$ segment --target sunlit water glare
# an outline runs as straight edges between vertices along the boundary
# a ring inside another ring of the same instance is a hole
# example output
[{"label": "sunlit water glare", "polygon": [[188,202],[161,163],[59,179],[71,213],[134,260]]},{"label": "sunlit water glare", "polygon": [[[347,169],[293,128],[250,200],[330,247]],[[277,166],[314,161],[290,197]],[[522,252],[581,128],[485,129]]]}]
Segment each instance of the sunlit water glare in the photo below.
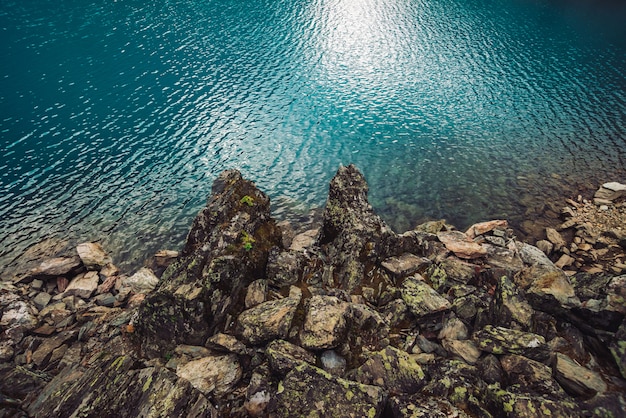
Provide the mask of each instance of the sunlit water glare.
[{"label": "sunlit water glare", "polygon": [[550,198],[612,180],[626,181],[626,3],[617,1],[479,0],[278,0],[268,1],[216,0],[0,1],[0,270],[7,274],[24,250],[44,251],[85,240],[100,240],[120,266],[134,267],[159,248],[179,248],[194,215],[204,204],[214,178],[224,169],[237,168],[271,196],[275,216],[295,219],[324,204],[328,183],[340,164],[356,163],[368,179],[373,207],[398,231],[427,219],[443,218],[460,227],[485,219],[507,218],[517,222],[535,211],[536,196]]}]

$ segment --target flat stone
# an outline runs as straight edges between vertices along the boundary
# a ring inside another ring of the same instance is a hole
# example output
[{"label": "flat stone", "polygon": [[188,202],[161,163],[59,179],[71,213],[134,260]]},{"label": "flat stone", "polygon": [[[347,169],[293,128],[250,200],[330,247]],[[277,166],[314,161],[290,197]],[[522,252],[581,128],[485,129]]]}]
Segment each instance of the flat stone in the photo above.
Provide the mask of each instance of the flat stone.
[{"label": "flat stone", "polygon": [[155,263],[159,267],[166,267],[170,265],[179,255],[179,251],[167,250],[161,250],[154,254]]},{"label": "flat stone", "polygon": [[546,228],[546,235],[549,242],[550,242],[554,245],[554,249],[558,251],[559,250],[567,245],[567,244],[561,235],[556,229],[552,228]]},{"label": "flat stone", "polygon": [[402,298],[407,305],[409,309],[415,316],[420,317],[434,313],[450,309],[451,305],[449,301],[440,295],[426,283],[420,275],[416,275],[406,279],[402,285],[401,292]]},{"label": "flat stone", "polygon": [[66,295],[72,295],[80,297],[84,299],[90,298],[93,293],[97,290],[99,281],[99,277],[97,272],[93,271],[90,271],[86,273],[80,275],[72,279],[64,293]]},{"label": "flat stone", "polygon": [[417,272],[421,269],[426,267],[433,263],[428,258],[420,257],[410,253],[406,253],[398,257],[391,257],[380,264],[396,277],[405,277]]},{"label": "flat stone", "polygon": [[96,243],[89,242],[85,243],[77,244],[76,250],[84,266],[89,270],[101,270],[106,265],[112,263],[112,259],[104,250],[100,243]]},{"label": "flat stone", "polygon": [[496,229],[502,229],[508,227],[508,222],[505,220],[493,220],[491,221],[477,223],[469,227],[465,233],[469,239],[473,239],[478,236],[483,235]]},{"label": "flat stone", "polygon": [[347,324],[346,317],[350,305],[346,302],[341,301],[337,297],[316,295],[311,298],[303,327],[299,337],[304,348],[316,350],[321,349],[328,349],[336,347],[344,340],[347,332]]},{"label": "flat stone", "polygon": [[551,254],[554,248],[554,244],[547,240],[541,240],[536,243],[537,248],[539,248],[544,254],[549,255]]},{"label": "flat stone", "polygon": [[562,269],[565,267],[572,265],[576,260],[572,257],[566,254],[563,254],[555,264],[555,266]]},{"label": "flat stone", "polygon": [[123,279],[122,283],[123,285],[131,288],[134,293],[141,294],[147,294],[151,292],[155,289],[159,282],[158,277],[149,269],[144,267],[140,269],[134,274],[127,278]]},{"label": "flat stone", "polygon": [[218,333],[210,337],[207,341],[205,345],[207,348],[219,351],[231,352],[233,353],[242,355],[247,354],[247,347],[234,336],[222,333]]},{"label": "flat stone", "polygon": [[438,239],[443,243],[448,250],[452,252],[458,257],[466,259],[471,259],[483,257],[488,253],[480,244],[471,241],[467,235],[458,231],[446,231],[437,233]]},{"label": "flat stone", "polygon": [[539,361],[544,361],[548,359],[550,355],[550,349],[543,336],[537,334],[510,329],[502,327],[495,327],[491,325],[487,325],[481,330],[475,332],[473,338],[477,345],[483,351],[498,355],[505,354],[517,354]]},{"label": "flat stone", "polygon": [[42,280],[36,279],[31,282],[31,288],[37,290],[41,290],[43,287],[44,283]]},{"label": "flat stone", "polygon": [[242,377],[242,369],[235,354],[229,355],[204,357],[200,359],[191,361],[177,368],[176,373],[179,378],[183,378],[190,382],[192,386],[207,396],[212,393],[219,396],[229,393],[236,385]]},{"label": "flat stone", "polygon": [[275,339],[283,339],[287,337],[297,308],[300,302],[300,298],[293,298],[289,297],[287,298],[265,302],[243,312],[239,315],[238,322],[241,337],[250,344],[257,345]]},{"label": "flat stone", "polygon": [[210,357],[212,353],[208,348],[200,346],[184,345],[179,345],[173,350],[177,355],[189,357],[193,359],[197,359],[205,357]]},{"label": "flat stone", "polygon": [[45,367],[51,357],[54,350],[60,347],[64,344],[76,338],[77,331],[66,331],[58,334],[53,337],[44,339],[38,348],[32,353],[32,362],[39,367]]},{"label": "flat stone", "polygon": [[104,293],[97,295],[94,299],[95,303],[100,306],[113,307],[115,304],[117,300],[115,296],[110,293]]},{"label": "flat stone", "polygon": [[41,311],[44,307],[48,305],[48,304],[52,298],[53,297],[49,294],[45,292],[40,292],[32,300],[33,304],[37,307],[37,309]]},{"label": "flat stone", "polygon": [[594,195],[594,199],[600,199],[605,200],[611,202],[623,196],[626,196],[626,185],[616,182],[609,182],[602,185]]},{"label": "flat stone", "polygon": [[76,257],[61,257],[48,259],[41,262],[41,264],[29,273],[33,276],[63,276],[68,274],[73,271],[77,270],[82,264],[80,259],[77,255]]},{"label": "flat stone", "polygon": [[602,379],[599,374],[580,365],[575,362],[569,357],[560,353],[556,353],[555,376],[557,380],[565,390],[574,396],[594,396],[599,393],[604,393],[607,389],[607,385]]},{"label": "flat stone", "polygon": [[479,350],[473,342],[469,340],[449,340],[447,339],[442,341],[442,345],[444,349],[454,357],[458,358],[462,360],[471,365],[475,365],[478,361],[481,355],[481,350]]}]

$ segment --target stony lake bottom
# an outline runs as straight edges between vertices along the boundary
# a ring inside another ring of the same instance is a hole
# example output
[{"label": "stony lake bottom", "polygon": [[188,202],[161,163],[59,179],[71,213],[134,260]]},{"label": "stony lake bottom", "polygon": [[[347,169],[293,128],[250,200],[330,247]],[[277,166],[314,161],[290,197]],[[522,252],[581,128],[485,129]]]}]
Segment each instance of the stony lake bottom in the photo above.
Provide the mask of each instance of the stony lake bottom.
[{"label": "stony lake bottom", "polygon": [[0,271],[7,273],[18,262],[89,240],[99,240],[120,266],[135,266],[159,248],[179,248],[195,214],[204,205],[214,178],[224,169],[237,168],[271,197],[276,218],[308,219],[311,210],[324,205],[329,180],[340,164],[355,163],[367,177],[372,205],[396,231],[406,230],[425,220],[443,218],[461,228],[485,219],[505,218],[530,238],[534,231],[522,228],[523,219],[540,220],[556,216],[558,200],[596,189],[601,182],[626,180],[626,4],[616,1],[557,2],[544,0],[424,0],[158,1],[0,1]]}]

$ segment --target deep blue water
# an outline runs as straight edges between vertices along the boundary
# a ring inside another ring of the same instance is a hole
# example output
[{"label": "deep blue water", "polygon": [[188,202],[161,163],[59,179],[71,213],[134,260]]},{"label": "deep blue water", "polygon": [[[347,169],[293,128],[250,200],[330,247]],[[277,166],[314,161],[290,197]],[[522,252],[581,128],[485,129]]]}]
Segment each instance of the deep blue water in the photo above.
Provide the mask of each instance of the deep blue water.
[{"label": "deep blue water", "polygon": [[626,5],[623,1],[569,0],[203,0],[98,0],[0,0],[0,268],[11,265],[24,250],[92,239],[100,239],[119,265],[138,264],[156,249],[179,247],[196,212],[203,206],[214,177],[225,168],[238,168],[271,196],[277,217],[297,217],[324,203],[328,182],[340,164],[356,163],[368,178],[372,204],[396,230],[406,229],[427,218],[446,218],[461,228],[477,220],[528,215],[528,195],[549,193],[556,179],[572,188],[611,180],[626,181]]}]

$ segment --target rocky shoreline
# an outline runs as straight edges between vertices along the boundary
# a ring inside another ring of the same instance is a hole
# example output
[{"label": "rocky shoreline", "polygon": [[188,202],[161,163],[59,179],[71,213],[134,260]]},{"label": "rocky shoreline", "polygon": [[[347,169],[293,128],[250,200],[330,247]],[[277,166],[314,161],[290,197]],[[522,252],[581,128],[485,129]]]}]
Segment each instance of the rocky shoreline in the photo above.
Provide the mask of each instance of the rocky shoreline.
[{"label": "rocky shoreline", "polygon": [[102,247],[95,243],[79,244],[74,255],[43,260],[35,269],[0,285],[0,417],[125,416],[288,417],[446,417],[623,416],[626,409],[626,185],[606,182],[591,202],[576,196],[561,212],[561,225],[545,229],[545,238],[534,246],[518,241],[504,219],[477,224],[462,232],[443,221],[425,223],[400,235],[391,230],[369,206],[366,181],[354,166],[341,167],[330,184],[327,203],[320,224],[303,226],[277,222],[271,217],[268,197],[236,171],[224,171],[215,182],[207,206],[195,217],[182,252],[162,251],[132,276],[120,273]]}]

